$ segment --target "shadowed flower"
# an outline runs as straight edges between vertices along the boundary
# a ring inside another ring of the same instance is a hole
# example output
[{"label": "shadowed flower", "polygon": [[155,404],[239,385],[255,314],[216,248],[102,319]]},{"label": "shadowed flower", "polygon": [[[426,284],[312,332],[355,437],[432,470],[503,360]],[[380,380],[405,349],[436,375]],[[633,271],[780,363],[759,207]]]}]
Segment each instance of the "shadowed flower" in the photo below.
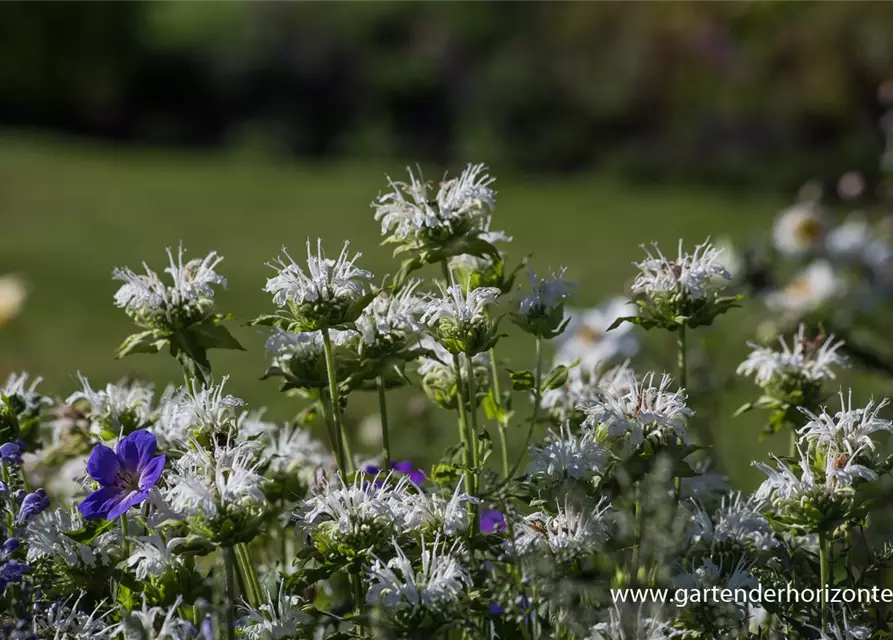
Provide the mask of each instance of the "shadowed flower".
[{"label": "shadowed flower", "polygon": [[157,442],[155,436],[146,430],[138,430],[118,442],[117,452],[104,445],[96,445],[93,449],[87,464],[89,476],[100,484],[100,488],[89,495],[78,507],[85,519],[106,518],[112,520],[118,517],[134,506],[141,504],[158,481],[166,461],[166,455],[155,456]]}]

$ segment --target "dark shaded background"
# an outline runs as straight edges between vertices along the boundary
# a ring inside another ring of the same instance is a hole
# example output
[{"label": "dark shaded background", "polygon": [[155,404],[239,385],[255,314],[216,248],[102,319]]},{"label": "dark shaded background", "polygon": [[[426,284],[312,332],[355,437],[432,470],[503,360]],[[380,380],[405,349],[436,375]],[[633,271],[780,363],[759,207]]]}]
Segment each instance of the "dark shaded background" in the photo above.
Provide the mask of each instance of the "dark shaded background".
[{"label": "dark shaded background", "polygon": [[875,166],[880,149],[878,88],[893,72],[893,5],[886,3],[511,3],[338,3],[228,2],[28,3],[0,3],[0,126],[52,128],[131,143],[184,146],[246,146],[268,152],[314,158],[353,157],[417,159],[445,164],[478,157],[494,165],[539,172],[598,169],[636,178],[716,182],[793,189],[810,176],[835,176],[854,167]]}]

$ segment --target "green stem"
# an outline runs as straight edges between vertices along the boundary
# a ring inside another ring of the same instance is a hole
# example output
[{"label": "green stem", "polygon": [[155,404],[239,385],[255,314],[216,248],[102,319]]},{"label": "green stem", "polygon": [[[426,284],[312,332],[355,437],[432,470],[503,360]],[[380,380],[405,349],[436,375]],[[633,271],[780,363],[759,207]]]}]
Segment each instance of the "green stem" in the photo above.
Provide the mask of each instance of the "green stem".
[{"label": "green stem", "polygon": [[531,441],[534,429],[538,419],[542,395],[541,391],[542,373],[542,339],[537,335],[535,345],[535,360],[534,401],[533,410],[525,440],[521,453],[507,476],[504,485],[517,472],[526,454]]},{"label": "green stem", "polygon": [[[464,453],[464,464],[466,468],[464,472],[464,480],[466,491],[471,496],[474,492],[474,487],[471,469],[473,458],[469,448],[469,440],[467,431],[466,414],[466,399],[465,394],[466,388],[462,380],[462,371],[458,355],[453,353],[453,365],[456,378],[458,413],[458,429]],[[468,504],[469,514],[474,519],[474,512],[471,504]]]},{"label": "green stem", "polygon": [[820,532],[819,540],[820,583],[821,623],[823,633],[827,630],[828,612],[828,606],[825,589],[829,578],[828,554],[826,534]]},{"label": "green stem", "polygon": [[381,426],[381,439],[384,456],[384,468],[390,471],[392,459],[389,436],[385,383],[382,375],[376,377]]},{"label": "green stem", "polygon": [[338,466],[342,476],[346,473],[353,473],[354,469],[353,462],[340,409],[340,400],[337,380],[335,370],[331,340],[328,327],[321,329],[323,338],[332,414],[336,428],[337,438],[339,443],[338,452],[339,462]]},{"label": "green stem", "polygon": [[234,552],[232,547],[223,548],[224,573],[226,600],[226,636],[227,640],[235,640],[235,567]]},{"label": "green stem", "polygon": [[121,528],[122,540],[125,556],[129,558],[131,549],[130,545],[129,524],[128,518],[126,513],[121,515]]},{"label": "green stem", "polygon": [[797,455],[797,435],[792,426],[790,432],[789,453],[790,457],[796,459]]},{"label": "green stem", "polygon": [[238,543],[235,547],[235,551],[239,569],[245,588],[247,599],[251,606],[257,608],[262,604],[263,596],[259,580],[248,548],[245,543]]},{"label": "green stem", "polygon": [[679,386],[687,391],[687,350],[686,327],[683,323],[679,329],[677,339],[677,365]]},{"label": "green stem", "polygon": [[497,408],[500,412],[500,418],[497,422],[498,431],[500,442],[503,473],[505,477],[508,477],[509,469],[507,442],[505,431],[507,425],[503,422],[502,415],[502,400],[495,347],[490,349],[489,354],[491,373],[493,394],[495,403]]},{"label": "green stem", "polygon": [[[474,491],[473,496],[477,497],[480,481],[479,438],[478,432],[477,415],[476,383],[472,357],[466,353],[466,368],[468,380],[469,394],[469,413],[471,418],[469,427],[473,469],[474,477]],[[473,515],[472,530],[473,534],[479,531],[479,504],[472,505],[473,511]]]},{"label": "green stem", "polygon": [[319,395],[319,403],[326,426],[327,433],[332,451],[334,455],[336,464],[343,477],[345,476],[344,471],[341,465],[342,456],[341,452],[340,441],[331,411],[331,402],[324,390],[320,390]]}]

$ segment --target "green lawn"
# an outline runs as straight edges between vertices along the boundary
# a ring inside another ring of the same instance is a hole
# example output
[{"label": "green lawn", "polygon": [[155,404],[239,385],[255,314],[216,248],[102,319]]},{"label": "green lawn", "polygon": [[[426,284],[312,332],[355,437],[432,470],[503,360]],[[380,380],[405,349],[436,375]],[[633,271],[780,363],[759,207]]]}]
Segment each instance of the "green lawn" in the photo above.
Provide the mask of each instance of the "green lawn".
[{"label": "green lawn", "polygon": [[[37,140],[8,132],[0,135],[0,272],[20,272],[31,288],[24,313],[0,331],[0,371],[26,369],[45,376],[45,389],[63,397],[74,389],[78,369],[98,385],[133,373],[161,384],[181,379],[174,361],[163,355],[114,360],[113,351],[131,329],[126,315],[111,304],[116,285],[109,276],[113,266],[146,263],[159,270],[165,261],[164,248],[182,241],[194,257],[214,248],[227,258],[221,266],[230,288],[219,296],[219,308],[245,320],[273,308],[262,288],[270,271],[265,265],[285,244],[299,254],[307,237],[322,237],[328,250],[336,252],[345,238],[364,254],[360,264],[381,275],[396,268],[387,250],[379,247],[379,229],[369,204],[385,185],[384,172],[402,169],[365,164],[302,165],[213,154],[128,150],[61,140]],[[628,186],[595,176],[539,180],[504,177],[495,166],[499,193],[496,226],[514,235],[513,259],[532,252],[535,266],[568,265],[570,277],[579,283],[578,306],[593,305],[606,295],[621,293],[635,271],[630,263],[641,255],[640,243],[659,241],[672,251],[679,236],[692,243],[709,236],[741,239],[764,230],[784,199],[741,193],[727,194],[691,188]],[[234,326],[233,331],[248,349],[245,353],[211,352],[216,373],[230,373],[230,390],[254,406],[269,405],[271,415],[280,419],[296,409],[294,401],[278,395],[275,383],[258,381],[265,365],[262,338],[255,330]],[[455,435],[439,414],[409,421],[405,404],[416,391],[403,394],[392,411],[400,422],[394,448],[399,457],[428,461]],[[758,443],[756,418],[718,420],[714,430],[729,469],[738,481],[750,484],[749,460],[780,442]],[[740,360],[749,331],[748,312],[739,310],[711,330],[706,343],[728,370]],[[516,367],[526,367],[531,345],[515,334],[501,352]],[[747,386],[719,400],[722,415],[728,415],[752,389]],[[350,410],[354,421],[374,409],[370,398],[351,399]],[[668,342],[651,335],[655,358],[671,362]],[[427,175],[437,178],[442,170],[430,168]]]}]

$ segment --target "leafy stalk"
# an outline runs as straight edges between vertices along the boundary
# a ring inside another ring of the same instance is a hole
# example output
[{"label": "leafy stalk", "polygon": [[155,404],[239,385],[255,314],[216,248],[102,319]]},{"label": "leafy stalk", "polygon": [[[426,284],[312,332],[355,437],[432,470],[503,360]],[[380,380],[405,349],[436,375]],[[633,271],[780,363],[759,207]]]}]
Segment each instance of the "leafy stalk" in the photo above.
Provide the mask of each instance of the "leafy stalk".
[{"label": "leafy stalk", "polygon": [[384,468],[388,471],[391,467],[392,458],[389,437],[388,420],[384,378],[380,375],[376,377],[381,427],[381,438],[384,455]]},{"label": "leafy stalk", "polygon": [[338,467],[344,477],[345,472],[350,473],[354,472],[353,460],[348,448],[348,442],[340,408],[340,400],[331,340],[328,327],[321,329],[323,339],[328,379],[332,416],[334,421],[337,440],[339,444],[338,451]]}]

